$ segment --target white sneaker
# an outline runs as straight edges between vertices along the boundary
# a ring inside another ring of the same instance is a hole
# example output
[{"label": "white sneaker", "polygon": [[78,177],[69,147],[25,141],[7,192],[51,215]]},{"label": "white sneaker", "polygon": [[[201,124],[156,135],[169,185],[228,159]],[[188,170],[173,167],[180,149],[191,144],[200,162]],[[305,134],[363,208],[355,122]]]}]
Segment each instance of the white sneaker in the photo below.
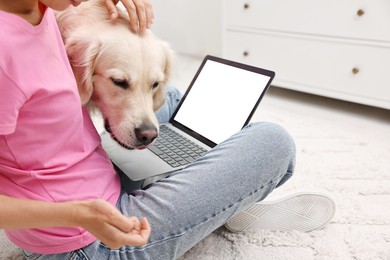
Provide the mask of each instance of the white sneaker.
[{"label": "white sneaker", "polygon": [[306,232],[323,228],[332,218],[335,212],[335,204],[333,200],[326,195],[315,193],[298,193],[277,200],[268,202],[264,201],[260,202],[254,204],[244,211],[238,214],[228,221],[225,225],[226,228],[233,232],[240,232],[248,230],[262,229],[286,231],[296,230]]}]

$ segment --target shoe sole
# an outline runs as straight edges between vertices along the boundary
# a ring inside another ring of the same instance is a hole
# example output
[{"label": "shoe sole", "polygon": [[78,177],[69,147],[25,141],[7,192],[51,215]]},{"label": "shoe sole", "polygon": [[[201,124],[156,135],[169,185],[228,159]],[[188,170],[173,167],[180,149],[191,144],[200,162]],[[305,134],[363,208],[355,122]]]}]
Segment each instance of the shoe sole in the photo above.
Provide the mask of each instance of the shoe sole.
[{"label": "shoe sole", "polygon": [[244,211],[235,216],[225,224],[226,228],[233,232],[241,232],[249,230],[265,229],[270,230],[288,231],[295,230],[307,232],[323,228],[332,218],[335,212],[335,202],[330,198],[328,196],[316,193],[298,193],[275,201],[265,202],[259,202],[254,204]]}]

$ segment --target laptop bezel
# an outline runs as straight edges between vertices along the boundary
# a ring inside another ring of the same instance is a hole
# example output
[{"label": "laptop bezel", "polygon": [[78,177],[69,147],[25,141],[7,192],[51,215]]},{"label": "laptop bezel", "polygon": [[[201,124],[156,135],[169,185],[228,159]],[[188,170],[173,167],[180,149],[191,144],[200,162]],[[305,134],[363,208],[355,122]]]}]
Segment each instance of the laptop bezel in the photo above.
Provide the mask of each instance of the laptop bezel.
[{"label": "laptop bezel", "polygon": [[256,73],[264,75],[269,77],[268,83],[259,97],[243,126],[242,128],[246,126],[250,121],[254,114],[260,102],[270,87],[271,83],[275,76],[275,72],[270,70],[265,69],[238,62],[217,57],[211,55],[207,55],[203,60],[200,66],[185,93],[181,99],[177,107],[171,117],[169,123],[181,130],[187,134],[197,139],[209,147],[213,147],[217,145],[216,143],[212,141],[182,124],[174,119],[179,110],[197,79],[201,72],[207,61],[213,61],[235,67]]}]

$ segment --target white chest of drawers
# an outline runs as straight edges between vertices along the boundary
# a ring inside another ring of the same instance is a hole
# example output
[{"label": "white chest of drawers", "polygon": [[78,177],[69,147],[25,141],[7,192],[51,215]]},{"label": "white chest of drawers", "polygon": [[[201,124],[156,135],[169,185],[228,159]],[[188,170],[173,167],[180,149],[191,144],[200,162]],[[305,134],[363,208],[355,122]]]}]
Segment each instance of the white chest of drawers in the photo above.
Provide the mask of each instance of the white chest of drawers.
[{"label": "white chest of drawers", "polygon": [[250,0],[224,0],[223,45],[223,57],[270,69],[276,71],[274,85],[281,87],[383,108],[390,109],[390,0]]}]

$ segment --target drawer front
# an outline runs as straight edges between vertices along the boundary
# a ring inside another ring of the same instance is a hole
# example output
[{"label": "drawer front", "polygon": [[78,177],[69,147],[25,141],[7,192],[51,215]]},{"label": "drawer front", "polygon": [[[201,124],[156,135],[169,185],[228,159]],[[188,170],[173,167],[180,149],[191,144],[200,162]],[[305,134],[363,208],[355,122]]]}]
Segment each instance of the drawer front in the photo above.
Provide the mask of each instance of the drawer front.
[{"label": "drawer front", "polygon": [[316,35],[326,35],[345,38],[386,41],[390,41],[390,0],[331,0],[323,1],[301,0],[224,0],[225,16],[225,25],[228,27],[237,27],[254,28],[268,30],[274,30],[282,32],[291,32]]},{"label": "drawer front", "polygon": [[383,101],[390,101],[390,79],[389,75],[390,69],[390,48],[382,48],[348,44],[340,42],[321,41],[312,37],[301,38],[268,34],[250,34],[232,31],[228,31],[225,35],[224,57],[276,71],[275,81],[282,87],[288,87],[292,85],[312,88],[311,93],[332,92],[340,95],[353,96],[357,98],[371,98]]}]

